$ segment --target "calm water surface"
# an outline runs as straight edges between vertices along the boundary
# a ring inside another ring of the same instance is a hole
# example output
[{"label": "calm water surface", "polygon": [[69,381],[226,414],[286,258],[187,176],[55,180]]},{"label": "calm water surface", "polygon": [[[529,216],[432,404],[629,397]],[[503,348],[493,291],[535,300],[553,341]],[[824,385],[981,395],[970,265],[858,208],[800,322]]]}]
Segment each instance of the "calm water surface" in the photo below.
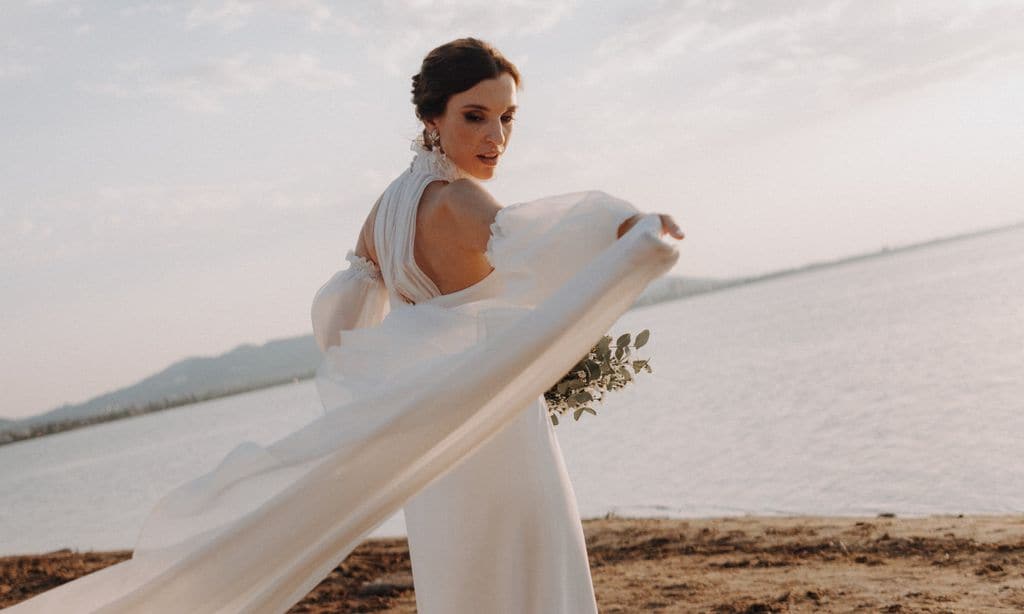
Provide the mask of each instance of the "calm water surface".
[{"label": "calm water surface", "polygon": [[[749,514],[899,514],[1024,512],[1024,229],[934,246],[633,310],[611,328],[616,333],[652,329],[652,339],[638,354],[650,358],[654,370],[598,408],[600,414],[556,427],[584,518],[606,514],[682,517]],[[266,445],[315,418],[321,410],[313,382],[301,382],[0,447],[0,554],[39,552],[65,547],[84,549],[131,548],[147,512],[169,489],[213,468],[238,443],[248,440]],[[402,535],[405,525],[399,512],[373,535]]]}]

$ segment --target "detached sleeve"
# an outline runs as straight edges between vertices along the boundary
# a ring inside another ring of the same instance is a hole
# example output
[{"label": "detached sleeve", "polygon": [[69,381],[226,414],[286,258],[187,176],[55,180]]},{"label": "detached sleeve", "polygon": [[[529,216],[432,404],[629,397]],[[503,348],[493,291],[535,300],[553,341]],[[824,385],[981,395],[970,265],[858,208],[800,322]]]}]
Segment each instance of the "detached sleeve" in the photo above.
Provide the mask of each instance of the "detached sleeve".
[{"label": "detached sleeve", "polygon": [[388,293],[379,271],[373,262],[355,254],[353,250],[349,250],[345,259],[350,263],[348,267],[335,273],[316,293],[311,308],[311,317],[314,336],[321,350],[326,351],[329,346],[340,344],[340,331],[374,326],[382,321],[389,309]]},{"label": "detached sleeve", "polygon": [[513,295],[518,296],[526,303],[537,303],[562,284],[598,254],[616,242],[618,226],[631,216],[642,212],[630,203],[601,191],[583,191],[509,205],[499,210],[491,228],[486,254],[491,265],[516,286]]}]

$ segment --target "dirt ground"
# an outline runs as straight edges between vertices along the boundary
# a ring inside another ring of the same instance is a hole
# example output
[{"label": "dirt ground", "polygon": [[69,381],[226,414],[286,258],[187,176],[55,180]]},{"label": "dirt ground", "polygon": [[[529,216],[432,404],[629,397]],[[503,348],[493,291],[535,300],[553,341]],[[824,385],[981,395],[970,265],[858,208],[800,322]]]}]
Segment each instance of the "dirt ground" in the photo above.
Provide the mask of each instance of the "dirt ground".
[{"label": "dirt ground", "polygon": [[[1024,612],[1024,515],[1005,516],[934,516],[925,518],[745,517],[682,520],[606,518],[583,521],[599,608],[602,613],[665,612],[761,613],[767,612]],[[413,613],[416,609],[406,541],[402,539],[371,539],[360,546],[290,612],[297,613],[376,612]],[[83,552],[63,550],[45,554],[0,558],[0,607],[12,605],[44,590],[128,558],[131,551]]]}]

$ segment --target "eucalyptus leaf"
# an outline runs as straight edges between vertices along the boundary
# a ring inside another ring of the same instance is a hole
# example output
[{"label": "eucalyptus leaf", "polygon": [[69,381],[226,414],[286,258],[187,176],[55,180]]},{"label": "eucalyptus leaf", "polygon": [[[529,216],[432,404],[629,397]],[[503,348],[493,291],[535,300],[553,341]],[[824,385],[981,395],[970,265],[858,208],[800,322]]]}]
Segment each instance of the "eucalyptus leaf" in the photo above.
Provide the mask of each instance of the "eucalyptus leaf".
[{"label": "eucalyptus leaf", "polygon": [[632,350],[648,343],[650,335],[648,328],[635,335],[636,346],[630,346],[631,335],[627,333],[618,336],[615,342],[615,353],[611,351],[612,335],[605,335],[578,361],[574,367],[544,393],[544,398],[550,418],[555,426],[559,424],[559,416],[571,413],[576,421],[585,411],[597,416],[597,411],[588,405],[602,401],[608,391],[621,389],[635,379],[629,368],[636,374],[642,369],[653,372],[646,359],[632,360]]}]

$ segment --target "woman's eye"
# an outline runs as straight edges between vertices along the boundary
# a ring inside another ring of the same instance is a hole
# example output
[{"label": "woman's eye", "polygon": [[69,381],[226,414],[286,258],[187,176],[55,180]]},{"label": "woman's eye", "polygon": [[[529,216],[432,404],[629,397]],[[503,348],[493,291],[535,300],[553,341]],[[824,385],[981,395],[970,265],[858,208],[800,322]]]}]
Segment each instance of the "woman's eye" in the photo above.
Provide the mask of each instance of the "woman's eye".
[{"label": "woman's eye", "polygon": [[483,120],[482,116],[481,116],[477,114],[466,114],[465,117],[467,121],[474,122],[482,121]]},{"label": "woman's eye", "polygon": [[511,115],[507,115],[502,117],[502,121],[505,123],[510,123],[514,120],[514,116]]}]

